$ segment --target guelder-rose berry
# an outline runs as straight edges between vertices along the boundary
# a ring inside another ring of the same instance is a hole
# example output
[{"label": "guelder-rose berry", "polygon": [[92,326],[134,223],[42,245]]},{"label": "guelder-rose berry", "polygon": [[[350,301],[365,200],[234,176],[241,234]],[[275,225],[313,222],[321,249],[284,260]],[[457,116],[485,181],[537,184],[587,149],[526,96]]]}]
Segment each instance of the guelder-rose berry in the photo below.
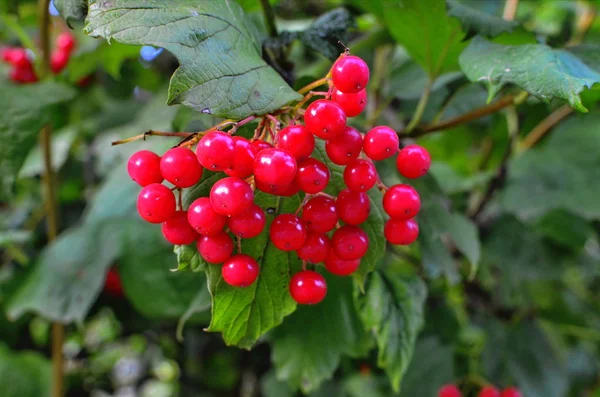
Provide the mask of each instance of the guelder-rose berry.
[{"label": "guelder-rose berry", "polygon": [[298,161],[308,158],[313,152],[315,145],[315,140],[313,135],[304,125],[291,125],[280,130],[278,134],[277,148],[287,151]]},{"label": "guelder-rose berry", "polygon": [[69,32],[62,32],[57,36],[56,43],[56,48],[67,53],[71,53],[73,50],[75,46],[75,39],[71,33]]},{"label": "guelder-rose berry", "polygon": [[226,260],[230,258],[234,248],[234,244],[232,238],[225,232],[222,231],[212,236],[200,236],[197,241],[197,249],[201,257],[207,262],[211,264],[217,264],[225,262]]},{"label": "guelder-rose berry", "polygon": [[354,117],[358,115],[363,111],[366,106],[367,102],[367,93],[365,89],[362,90],[356,93],[345,93],[337,89],[333,89],[331,100],[335,102],[340,105],[348,117]]},{"label": "guelder-rose berry", "polygon": [[267,184],[259,180],[255,180],[256,188],[263,192],[268,193],[273,195],[287,197],[292,196],[298,193],[300,189],[295,183],[291,183],[286,185],[277,185]]},{"label": "guelder-rose berry", "polygon": [[53,51],[50,57],[50,67],[53,73],[57,74],[63,70],[67,65],[70,57],[70,53],[59,49],[60,50]]},{"label": "guelder-rose berry", "polygon": [[501,394],[501,397],[523,397],[522,393],[516,388],[512,387],[511,387],[504,389]]},{"label": "guelder-rose berry", "polygon": [[478,395],[478,397],[501,397],[500,391],[494,387],[492,386],[484,386],[486,387],[482,388]]},{"label": "guelder-rose berry", "polygon": [[319,263],[324,261],[330,250],[330,242],[328,237],[323,233],[308,233],[305,243],[297,251],[298,257],[303,260],[313,263]]},{"label": "guelder-rose berry", "polygon": [[327,141],[325,146],[326,152],[332,162],[338,165],[347,165],[358,158],[363,147],[363,139],[360,133],[352,127],[348,126],[344,129],[343,133],[336,137]]},{"label": "guelder-rose berry", "polygon": [[438,397],[462,397],[462,394],[458,388],[454,385],[444,385],[438,392]]},{"label": "guelder-rose berry", "polygon": [[300,219],[296,216],[292,214],[282,214],[275,217],[270,228],[270,241],[279,249],[285,251],[291,251],[299,249],[305,243],[307,236],[307,232],[306,228]]},{"label": "guelder-rose berry", "polygon": [[398,184],[389,188],[384,195],[383,200],[383,207],[386,213],[393,219],[404,220],[412,218],[419,212],[421,205],[420,197],[415,188],[405,184]]},{"label": "guelder-rose berry", "polygon": [[199,233],[208,236],[212,236],[221,233],[227,221],[227,218],[215,212],[208,197],[201,197],[192,202],[188,210],[188,223]]},{"label": "guelder-rose berry", "polygon": [[343,189],[338,195],[336,202],[336,212],[340,220],[347,224],[354,225],[358,225],[366,221],[370,213],[370,201],[368,195],[363,192],[356,192],[349,189]]},{"label": "guelder-rose berry", "polygon": [[267,185],[273,185],[281,187],[291,184],[294,180],[297,170],[297,164],[295,158],[289,152],[279,149],[273,148],[263,150],[257,154],[253,165],[255,180],[259,181]]},{"label": "guelder-rose berry", "polygon": [[157,154],[147,150],[143,150],[135,153],[128,159],[127,169],[129,176],[138,184],[143,187],[153,183],[161,183],[163,179],[160,168],[161,158]]},{"label": "guelder-rose berry", "polygon": [[254,283],[259,273],[259,266],[255,259],[250,256],[242,254],[237,254],[228,259],[223,265],[222,270],[222,275],[225,282],[231,286],[244,288],[249,286]]},{"label": "guelder-rose berry", "polygon": [[186,245],[191,244],[197,239],[198,235],[188,222],[187,215],[187,211],[176,211],[174,215],[166,221],[162,223],[162,231],[163,235],[168,242],[174,245]]},{"label": "guelder-rose berry", "polygon": [[378,161],[386,159],[396,154],[399,150],[399,139],[396,133],[392,128],[385,126],[378,126],[373,128],[364,136],[363,149],[366,155],[373,160],[377,160]]},{"label": "guelder-rose berry", "polygon": [[182,188],[190,187],[196,184],[200,179],[204,170],[199,163],[197,158],[193,151],[184,147],[177,147],[169,150],[163,155],[160,161],[160,169],[161,173],[165,179],[177,187]]},{"label": "guelder-rose berry", "polygon": [[369,68],[365,61],[356,56],[346,55],[339,58],[334,64],[331,71],[333,84],[336,88],[345,93],[356,93],[362,90],[367,86],[369,79]]},{"label": "guelder-rose berry", "polygon": [[222,215],[229,216],[239,215],[249,208],[254,199],[254,194],[250,185],[240,178],[234,177],[227,177],[216,182],[211,189],[209,197],[214,211]]},{"label": "guelder-rose berry", "polygon": [[431,164],[431,157],[426,149],[418,145],[413,144],[405,147],[401,150],[397,158],[397,167],[401,175],[410,179],[419,178],[427,173]]},{"label": "guelder-rose berry", "polygon": [[9,48],[4,51],[2,55],[3,59],[8,63],[18,68],[26,68],[31,67],[31,62],[29,59],[27,52],[24,48]]},{"label": "guelder-rose berry", "polygon": [[227,175],[242,178],[249,177],[253,172],[253,165],[257,150],[246,138],[240,137],[232,137],[235,144],[235,152],[232,165],[224,171]]},{"label": "guelder-rose berry", "polygon": [[266,220],[264,211],[257,204],[252,204],[247,210],[238,215],[232,216],[229,218],[227,224],[231,232],[237,236],[244,238],[252,238],[258,236],[264,228]]},{"label": "guelder-rose berry", "polygon": [[341,106],[336,103],[329,100],[321,99],[312,103],[308,106],[304,115],[304,119],[307,129],[318,137],[326,140],[334,138],[339,135],[342,134],[346,126],[346,119],[347,117]]},{"label": "guelder-rose berry", "polygon": [[372,188],[376,184],[378,177],[377,172],[374,165],[371,161],[363,159],[355,159],[352,163],[348,164],[344,170],[343,179],[349,189],[359,192],[365,192]]},{"label": "guelder-rose berry", "polygon": [[151,223],[163,223],[172,217],[176,210],[176,201],[173,192],[167,187],[158,183],[154,183],[144,187],[138,196],[137,205],[138,212],[143,219]]},{"label": "guelder-rose berry", "polygon": [[297,273],[290,279],[290,293],[293,299],[299,304],[316,304],[320,302],[325,298],[327,291],[327,285],[323,276],[315,271],[305,270]]},{"label": "guelder-rose berry", "polygon": [[338,221],[338,216],[336,213],[336,202],[330,198],[322,196],[318,196],[309,200],[304,206],[302,210],[302,220],[308,230],[309,231],[315,233],[325,233],[331,231],[336,225]]},{"label": "guelder-rose berry", "polygon": [[21,84],[25,84],[37,82],[38,80],[37,76],[31,65],[26,67],[20,68],[22,67],[16,67],[10,70],[9,75],[10,80]]},{"label": "guelder-rose berry", "polygon": [[252,145],[255,149],[256,153],[257,153],[265,149],[268,149],[273,147],[271,144],[262,140],[255,140],[251,142]]},{"label": "guelder-rose berry", "polygon": [[303,191],[309,194],[314,194],[323,191],[328,185],[330,178],[330,172],[328,167],[322,162],[313,158],[309,158],[299,162],[295,181],[296,185]]},{"label": "guelder-rose berry", "polygon": [[417,223],[414,219],[402,220],[389,219],[385,224],[384,229],[384,235],[387,241],[395,245],[409,245],[417,239],[419,232],[419,228]]},{"label": "guelder-rose berry", "polygon": [[225,133],[216,131],[207,134],[200,140],[196,149],[196,154],[200,163],[203,167],[213,171],[222,171],[229,168],[233,165],[235,153],[235,143],[231,136]]},{"label": "guelder-rose berry", "polygon": [[330,249],[324,263],[327,270],[331,273],[338,276],[346,276],[351,274],[355,272],[358,268],[360,264],[360,259],[348,260],[341,259],[336,253],[334,249]]},{"label": "guelder-rose berry", "polygon": [[344,225],[333,233],[331,241],[331,245],[337,256],[345,260],[354,260],[362,258],[366,253],[368,249],[369,241],[367,234],[360,227],[351,225]]}]

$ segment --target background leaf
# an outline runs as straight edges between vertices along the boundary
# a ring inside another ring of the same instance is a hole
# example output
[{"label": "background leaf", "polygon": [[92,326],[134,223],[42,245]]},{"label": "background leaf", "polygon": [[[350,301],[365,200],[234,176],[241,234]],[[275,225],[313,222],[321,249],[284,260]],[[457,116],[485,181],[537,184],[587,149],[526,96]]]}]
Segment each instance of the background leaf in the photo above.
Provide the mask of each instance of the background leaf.
[{"label": "background leaf", "polygon": [[8,397],[45,397],[50,396],[51,384],[51,367],[50,362],[38,353],[30,352],[13,352],[2,343],[0,346],[0,382],[3,386],[3,396]]},{"label": "background leaf", "polygon": [[498,16],[481,11],[470,7],[457,0],[446,0],[448,5],[448,15],[458,18],[461,22],[464,31],[469,32],[473,32],[490,37],[495,37],[503,33],[510,32],[520,24],[515,21],[508,21]]}]

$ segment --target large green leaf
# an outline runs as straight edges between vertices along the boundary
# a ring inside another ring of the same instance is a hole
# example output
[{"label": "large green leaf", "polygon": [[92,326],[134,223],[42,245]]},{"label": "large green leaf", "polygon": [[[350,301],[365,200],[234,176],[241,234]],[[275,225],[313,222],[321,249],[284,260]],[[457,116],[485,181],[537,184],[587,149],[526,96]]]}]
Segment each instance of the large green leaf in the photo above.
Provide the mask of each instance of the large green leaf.
[{"label": "large green leaf", "polygon": [[28,352],[12,352],[9,348],[0,343],[0,383],[2,386],[2,397],[49,397],[51,388],[51,366],[50,362],[38,353]]},{"label": "large green leaf", "polygon": [[412,358],[417,336],[423,324],[423,308],[426,296],[426,286],[418,276],[401,276],[390,271],[376,271],[369,277],[365,287],[366,294],[357,294],[357,303],[364,326],[374,334],[378,348],[378,366],[385,370],[395,391],[399,390],[402,379]]},{"label": "large green leaf", "polygon": [[257,280],[248,288],[237,288],[229,285],[221,278],[221,265],[207,265],[207,273],[209,290],[213,299],[211,324],[207,330],[221,332],[226,344],[250,349],[263,334],[281,323],[284,317],[293,312],[296,305],[289,294],[290,266],[299,263],[295,253],[284,252],[276,248],[270,241],[268,231],[275,214],[294,212],[301,202],[297,196],[282,198],[258,192],[255,195],[255,203],[265,210],[267,219],[264,231],[255,238],[242,240],[242,252],[256,259],[260,267],[260,273]]},{"label": "large green leaf", "polygon": [[54,4],[56,8],[67,23],[70,27],[75,22],[83,21],[87,13],[87,0],[54,0]]},{"label": "large green leaf", "polygon": [[554,98],[559,98],[565,100],[574,108],[583,112],[588,111],[583,105],[579,95],[584,89],[589,88],[600,81],[600,68],[595,60],[600,52],[600,47],[587,47],[588,55],[580,58],[568,50],[557,50],[543,44],[530,44],[517,46],[496,44],[476,36],[460,56],[460,64],[462,69],[471,81],[483,82],[489,90],[489,101],[507,84],[515,84],[545,101],[549,101]]},{"label": "large green leaf", "polygon": [[312,49],[321,53],[330,59],[335,60],[344,50],[342,46],[339,42],[347,42],[349,37],[349,29],[355,25],[354,21],[350,13],[345,8],[337,8],[322,15],[313,22],[313,24],[300,35],[301,41]]},{"label": "large green leaf", "polygon": [[2,113],[0,120],[0,174],[0,200],[7,198],[12,192],[15,179],[29,152],[34,146],[38,135],[41,129],[49,120],[51,105],[70,100],[75,94],[75,90],[68,86],[56,83],[44,83],[19,86],[2,83],[0,87],[0,106]]},{"label": "large green leaf", "polygon": [[275,330],[272,340],[273,351],[272,356],[278,378],[286,381],[295,388],[300,388],[306,393],[313,391],[325,380],[332,377],[343,356],[357,356],[366,354],[371,344],[371,340],[362,325],[352,299],[352,283],[350,279],[333,276],[326,276],[328,289],[326,298],[319,304],[312,306],[301,306]]},{"label": "large green leaf", "polygon": [[448,14],[451,16],[456,17],[460,20],[464,30],[468,32],[475,32],[485,36],[494,37],[506,32],[512,32],[513,29],[519,25],[517,21],[507,21],[502,18],[470,7],[457,0],[446,0],[448,5]]},{"label": "large green leaf", "polygon": [[179,59],[180,66],[171,78],[168,103],[185,105],[202,112],[226,118],[241,119],[249,115],[270,113],[291,101],[301,99],[262,58],[260,44],[256,39],[252,24],[246,18],[240,6],[233,1],[193,0],[180,0],[165,2],[157,0],[115,0],[111,1],[95,1],[90,4],[86,29],[87,33],[93,36],[135,45],[145,44],[165,48]]}]

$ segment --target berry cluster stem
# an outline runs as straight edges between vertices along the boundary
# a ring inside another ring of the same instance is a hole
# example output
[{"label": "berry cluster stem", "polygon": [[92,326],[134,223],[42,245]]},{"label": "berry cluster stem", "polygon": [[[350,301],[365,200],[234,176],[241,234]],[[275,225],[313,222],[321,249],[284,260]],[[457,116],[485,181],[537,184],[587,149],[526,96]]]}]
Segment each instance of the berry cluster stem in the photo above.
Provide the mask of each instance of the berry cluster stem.
[{"label": "berry cluster stem", "polygon": [[111,145],[114,146],[131,142],[138,140],[145,140],[149,136],[159,136],[178,137],[182,137],[187,138],[195,134],[194,133],[188,132],[167,132],[152,130],[143,133],[132,137],[121,140],[111,142]]},{"label": "berry cluster stem", "polygon": [[330,80],[330,76],[326,76],[311,83],[305,86],[298,90],[298,93],[303,94],[303,95],[308,93],[314,89],[324,85],[328,84]]}]

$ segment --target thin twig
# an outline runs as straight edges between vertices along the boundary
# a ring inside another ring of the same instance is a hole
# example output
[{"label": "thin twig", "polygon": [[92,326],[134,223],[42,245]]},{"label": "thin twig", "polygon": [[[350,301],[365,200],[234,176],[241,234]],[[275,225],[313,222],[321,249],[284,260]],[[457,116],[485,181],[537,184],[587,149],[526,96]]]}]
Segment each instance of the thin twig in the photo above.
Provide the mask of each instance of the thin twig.
[{"label": "thin twig", "polygon": [[519,0],[506,0],[505,5],[505,7],[503,13],[503,19],[510,21],[514,20],[516,15],[519,3]]},{"label": "thin twig", "polygon": [[576,26],[571,38],[566,45],[567,47],[571,46],[575,46],[581,44],[587,32],[591,26],[595,18],[597,12],[596,7],[592,6],[592,5],[581,2],[577,7],[578,11],[578,16]]},{"label": "thin twig", "polygon": [[329,83],[330,78],[326,76],[311,83],[305,86],[298,90],[298,93],[303,94],[303,95],[311,91],[316,88]]},{"label": "thin twig", "polygon": [[263,11],[268,32],[270,37],[277,37],[278,33],[275,20],[275,14],[273,9],[269,1],[270,0],[261,0],[261,4]]},{"label": "thin twig", "polygon": [[416,109],[412,118],[406,129],[406,132],[409,133],[416,127],[417,127],[421,120],[427,106],[433,84],[433,80],[429,80],[417,105]]},{"label": "thin twig", "polygon": [[553,112],[549,115],[536,126],[532,130],[523,140],[519,147],[521,151],[527,150],[534,146],[557,124],[572,113],[573,113],[573,109],[568,105],[564,105]]},{"label": "thin twig", "polygon": [[177,137],[181,137],[188,138],[196,133],[188,132],[167,132],[152,130],[147,131],[147,132],[128,138],[111,142],[111,145],[114,146],[131,142],[138,140],[145,140],[149,136],[160,136]]}]

